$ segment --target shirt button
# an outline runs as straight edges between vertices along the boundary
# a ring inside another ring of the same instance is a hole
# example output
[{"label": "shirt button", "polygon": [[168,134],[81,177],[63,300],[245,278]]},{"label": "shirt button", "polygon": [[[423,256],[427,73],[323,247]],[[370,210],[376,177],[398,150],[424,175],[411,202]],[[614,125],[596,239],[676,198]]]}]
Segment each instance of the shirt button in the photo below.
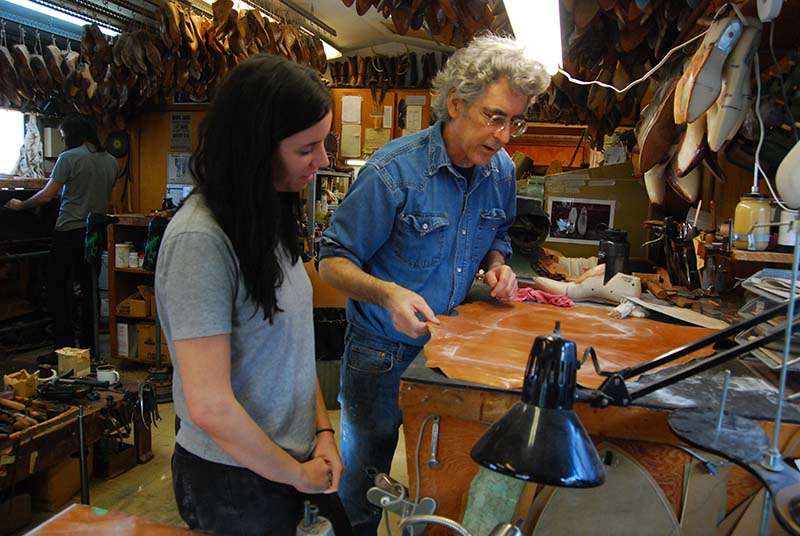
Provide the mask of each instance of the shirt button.
[{"label": "shirt button", "polygon": [[462,230],[461,233],[462,235],[466,235],[467,234],[466,230]]},{"label": "shirt button", "polygon": [[427,223],[424,223],[422,226],[423,229],[428,229],[428,227],[429,227]]},{"label": "shirt button", "polygon": [[457,272],[460,273],[462,272],[462,269],[461,268],[457,268]]}]

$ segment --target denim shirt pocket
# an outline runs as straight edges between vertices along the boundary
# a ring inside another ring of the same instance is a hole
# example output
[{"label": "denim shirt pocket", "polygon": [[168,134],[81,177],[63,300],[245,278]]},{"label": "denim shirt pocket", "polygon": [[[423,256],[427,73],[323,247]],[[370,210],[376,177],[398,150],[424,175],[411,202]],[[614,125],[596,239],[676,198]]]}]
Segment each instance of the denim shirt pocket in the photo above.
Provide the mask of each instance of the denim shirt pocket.
[{"label": "denim shirt pocket", "polygon": [[506,211],[500,208],[494,208],[480,211],[474,241],[473,239],[472,261],[478,263],[482,261],[488,251],[494,240],[498,229],[506,219]]},{"label": "denim shirt pocket", "polygon": [[449,221],[446,213],[405,213],[400,215],[399,221],[391,239],[391,246],[393,251],[401,261],[413,268],[421,269],[434,267],[440,264],[443,254]]}]

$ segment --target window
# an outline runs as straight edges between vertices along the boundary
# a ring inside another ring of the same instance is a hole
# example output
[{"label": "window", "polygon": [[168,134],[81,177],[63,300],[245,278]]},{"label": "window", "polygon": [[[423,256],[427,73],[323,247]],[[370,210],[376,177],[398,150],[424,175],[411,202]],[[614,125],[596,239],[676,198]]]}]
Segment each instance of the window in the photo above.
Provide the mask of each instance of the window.
[{"label": "window", "polygon": [[0,109],[0,173],[10,174],[16,163],[19,157],[21,148],[24,142],[24,117],[22,113],[14,110]]}]

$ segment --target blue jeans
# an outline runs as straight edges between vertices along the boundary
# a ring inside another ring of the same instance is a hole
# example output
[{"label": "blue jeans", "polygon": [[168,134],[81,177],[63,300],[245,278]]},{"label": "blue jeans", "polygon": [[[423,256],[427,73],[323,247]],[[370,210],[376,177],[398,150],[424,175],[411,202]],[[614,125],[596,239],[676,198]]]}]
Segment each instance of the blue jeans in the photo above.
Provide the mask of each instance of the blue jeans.
[{"label": "blue jeans", "polygon": [[382,511],[368,502],[366,496],[367,490],[373,486],[373,480],[368,473],[369,467],[388,474],[397,444],[399,427],[403,421],[398,402],[400,378],[410,363],[422,351],[422,346],[413,346],[384,339],[348,323],[341,373],[341,385],[339,399],[341,406],[341,451],[346,470],[340,483],[339,492],[356,535],[376,535]]}]

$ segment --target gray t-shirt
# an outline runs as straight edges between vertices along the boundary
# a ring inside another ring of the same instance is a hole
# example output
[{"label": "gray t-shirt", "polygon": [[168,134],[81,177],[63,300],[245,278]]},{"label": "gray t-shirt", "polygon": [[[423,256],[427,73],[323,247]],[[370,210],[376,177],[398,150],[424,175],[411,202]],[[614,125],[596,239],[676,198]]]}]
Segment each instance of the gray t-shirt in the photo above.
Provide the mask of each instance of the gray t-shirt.
[{"label": "gray t-shirt", "polygon": [[[168,225],[159,252],[156,273],[156,297],[160,322],[163,327],[171,355],[175,355],[174,341],[225,334],[231,336],[231,382],[234,394],[247,412],[271,439],[299,461],[307,461],[315,445],[316,409],[316,381],[311,283],[301,261],[293,265],[287,255],[280,256],[285,280],[276,292],[279,307],[284,311],[274,314],[272,325],[265,320],[262,312],[249,300],[232,244],[217,223],[200,194],[192,194]],[[182,421],[176,440],[183,448],[204,459],[223,464],[240,466],[191,420],[184,396],[179,363],[174,360],[173,395],[176,413]],[[184,365],[192,356],[182,356]]]},{"label": "gray t-shirt", "polygon": [[112,190],[119,175],[119,168],[116,158],[106,152],[93,152],[95,147],[87,142],[76,148],[61,152],[50,175],[53,180],[63,185],[60,209],[55,228],[60,231],[67,231],[85,227],[85,219],[90,212],[103,213],[107,212]]}]

